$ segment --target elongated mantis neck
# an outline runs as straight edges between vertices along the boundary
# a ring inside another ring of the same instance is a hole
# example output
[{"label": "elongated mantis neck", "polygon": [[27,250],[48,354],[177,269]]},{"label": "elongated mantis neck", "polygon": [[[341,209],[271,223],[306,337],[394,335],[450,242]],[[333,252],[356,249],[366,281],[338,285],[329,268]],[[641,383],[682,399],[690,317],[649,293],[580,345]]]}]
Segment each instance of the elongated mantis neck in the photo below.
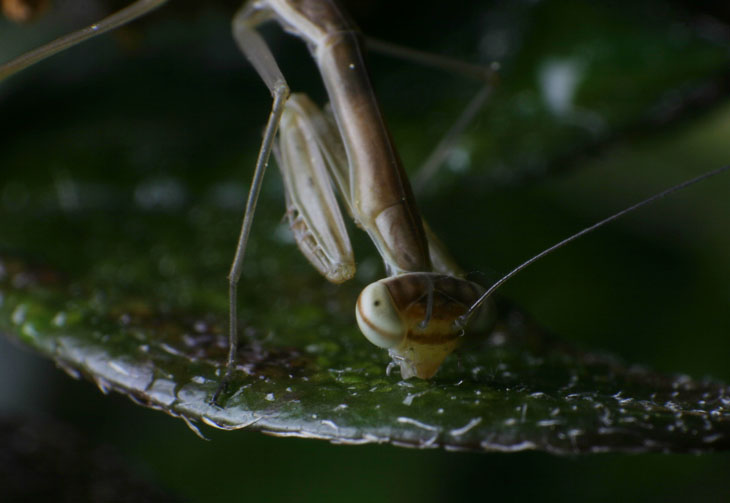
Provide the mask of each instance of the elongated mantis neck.
[{"label": "elongated mantis neck", "polygon": [[625,215],[650,204],[671,194],[689,187],[697,183],[730,170],[729,164],[673,186],[616,213],[566,238],[535,255],[516,267],[497,281],[482,294],[466,313],[455,320],[453,325],[460,330],[465,328],[474,314],[485,301],[498,289],[510,279],[534,263],[571,242]]}]

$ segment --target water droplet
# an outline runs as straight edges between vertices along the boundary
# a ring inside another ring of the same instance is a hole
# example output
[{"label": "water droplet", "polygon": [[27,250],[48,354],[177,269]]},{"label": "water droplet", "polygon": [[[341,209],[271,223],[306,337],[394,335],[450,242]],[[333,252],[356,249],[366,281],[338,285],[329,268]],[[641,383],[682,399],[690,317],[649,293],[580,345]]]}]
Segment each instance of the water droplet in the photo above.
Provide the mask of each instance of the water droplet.
[{"label": "water droplet", "polygon": [[550,427],[562,424],[563,421],[560,419],[551,419],[549,420],[541,420],[537,422],[537,425],[541,427]]},{"label": "water droplet", "polygon": [[427,391],[423,391],[423,392],[416,393],[410,394],[412,393],[408,393],[402,402],[404,405],[409,406],[412,404],[414,399],[424,395]]},{"label": "water droplet", "polygon": [[337,431],[339,430],[339,427],[333,421],[329,420],[321,420],[320,423],[321,424],[325,426],[327,426]]},{"label": "water droplet", "polygon": [[450,434],[455,437],[461,436],[477,426],[482,422],[482,417],[478,417],[470,420],[467,424],[460,428],[454,429],[450,431]]},{"label": "water droplet", "polygon": [[407,417],[398,417],[397,422],[404,424],[408,424],[430,431],[438,431],[439,429],[438,427],[424,423],[415,419]]}]

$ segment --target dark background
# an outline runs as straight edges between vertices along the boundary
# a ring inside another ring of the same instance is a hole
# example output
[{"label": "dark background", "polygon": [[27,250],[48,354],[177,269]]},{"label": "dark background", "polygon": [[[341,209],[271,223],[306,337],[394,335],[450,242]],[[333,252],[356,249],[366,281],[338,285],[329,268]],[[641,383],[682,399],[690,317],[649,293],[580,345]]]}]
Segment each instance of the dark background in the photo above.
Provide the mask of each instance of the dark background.
[{"label": "dark background", "polygon": [[[501,86],[460,145],[463,160],[455,159],[418,196],[425,216],[463,264],[492,278],[566,235],[660,189],[730,161],[730,107],[726,97],[728,39],[727,9],[710,3],[606,2],[592,8],[581,2],[437,3],[348,2],[348,7],[364,32],[379,38],[484,64],[496,59],[503,65]],[[257,433],[204,431],[211,441],[201,441],[179,421],[135,405],[118,395],[104,396],[88,383],[73,381],[48,362],[2,340],[0,371],[2,413],[23,422],[58,421],[94,445],[110,445],[131,469],[182,498],[197,501],[248,499],[270,501],[439,501],[446,498],[640,500],[728,500],[729,455],[600,455],[564,459],[543,453],[472,454],[406,450],[389,446],[340,447],[309,440],[270,438]],[[202,9],[183,4],[163,8],[137,24],[46,61],[0,86],[0,162],[5,206],[14,204],[7,187],[29,171],[43,185],[69,173],[123,186],[150,174],[180,176],[201,191],[223,178],[246,182],[269,105],[268,92],[233,46],[228,23],[235,4],[216,4]],[[582,347],[601,349],[664,372],[729,380],[730,328],[730,182],[726,174],[625,219],[543,261],[506,286],[502,294],[523,307],[549,330]],[[480,84],[376,55],[371,58],[375,85],[407,167],[418,166]],[[4,61],[56,35],[91,22],[113,7],[103,3],[69,1],[58,5],[35,25],[0,24],[0,54]],[[568,62],[581,76],[571,108],[560,117],[540,105],[540,74],[554,63]],[[324,98],[305,49],[267,28],[291,86]],[[267,181],[270,216],[283,213],[278,174]],[[272,232],[261,224],[254,232]]]}]

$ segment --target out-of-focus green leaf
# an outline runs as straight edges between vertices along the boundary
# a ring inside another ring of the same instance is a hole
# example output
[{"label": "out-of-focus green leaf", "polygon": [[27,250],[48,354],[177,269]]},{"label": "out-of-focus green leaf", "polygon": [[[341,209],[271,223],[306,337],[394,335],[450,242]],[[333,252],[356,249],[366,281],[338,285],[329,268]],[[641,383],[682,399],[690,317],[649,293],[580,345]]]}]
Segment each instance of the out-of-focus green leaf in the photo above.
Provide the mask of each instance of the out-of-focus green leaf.
[{"label": "out-of-focus green leaf", "polygon": [[[450,31],[447,40],[434,42],[434,51],[463,54],[486,65],[499,62],[500,81],[487,105],[477,115],[436,179],[423,184],[426,190],[452,183],[485,191],[571,169],[612,143],[647,136],[679,117],[690,116],[716,103],[730,88],[730,59],[725,24],[705,13],[682,10],[679,5],[661,1],[607,3],[557,0],[534,4],[527,2],[484,3],[470,14],[459,16],[468,27]],[[479,85],[457,76],[400,65],[397,76],[388,80],[400,85],[384,86],[383,93],[402,103],[395,130],[403,135],[402,149],[421,160],[424,134],[438,140]],[[427,108],[430,120],[424,127],[422,109]]]}]

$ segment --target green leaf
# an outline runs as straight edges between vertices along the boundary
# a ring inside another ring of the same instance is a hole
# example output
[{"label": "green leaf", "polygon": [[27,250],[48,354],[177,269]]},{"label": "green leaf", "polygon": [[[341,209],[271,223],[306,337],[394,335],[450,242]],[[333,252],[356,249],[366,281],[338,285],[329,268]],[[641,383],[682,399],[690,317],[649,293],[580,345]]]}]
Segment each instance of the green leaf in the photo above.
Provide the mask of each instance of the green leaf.
[{"label": "green leaf", "polygon": [[[102,288],[92,292],[64,279],[61,273],[7,257],[3,259],[2,328],[52,358],[72,375],[82,374],[94,380],[101,389],[122,392],[142,404],[194,421],[226,429],[251,428],[278,435],[320,438],[342,443],[388,442],[403,446],[493,450],[541,449],[559,453],[622,451],[701,451],[730,447],[730,388],[712,381],[695,381],[685,376],[665,377],[640,367],[630,367],[609,356],[579,351],[547,335],[513,308],[501,306],[502,320],[483,346],[469,350],[458,362],[451,360],[432,381],[404,381],[386,374],[386,357],[363,341],[347,325],[335,326],[339,341],[314,336],[311,326],[304,337],[293,326],[261,341],[248,339],[239,354],[233,392],[222,409],[209,403],[217,384],[220,365],[226,360],[222,318],[159,310],[139,297]],[[326,313],[312,311],[316,325],[331,323]],[[289,323],[301,325],[295,313]]]}]

